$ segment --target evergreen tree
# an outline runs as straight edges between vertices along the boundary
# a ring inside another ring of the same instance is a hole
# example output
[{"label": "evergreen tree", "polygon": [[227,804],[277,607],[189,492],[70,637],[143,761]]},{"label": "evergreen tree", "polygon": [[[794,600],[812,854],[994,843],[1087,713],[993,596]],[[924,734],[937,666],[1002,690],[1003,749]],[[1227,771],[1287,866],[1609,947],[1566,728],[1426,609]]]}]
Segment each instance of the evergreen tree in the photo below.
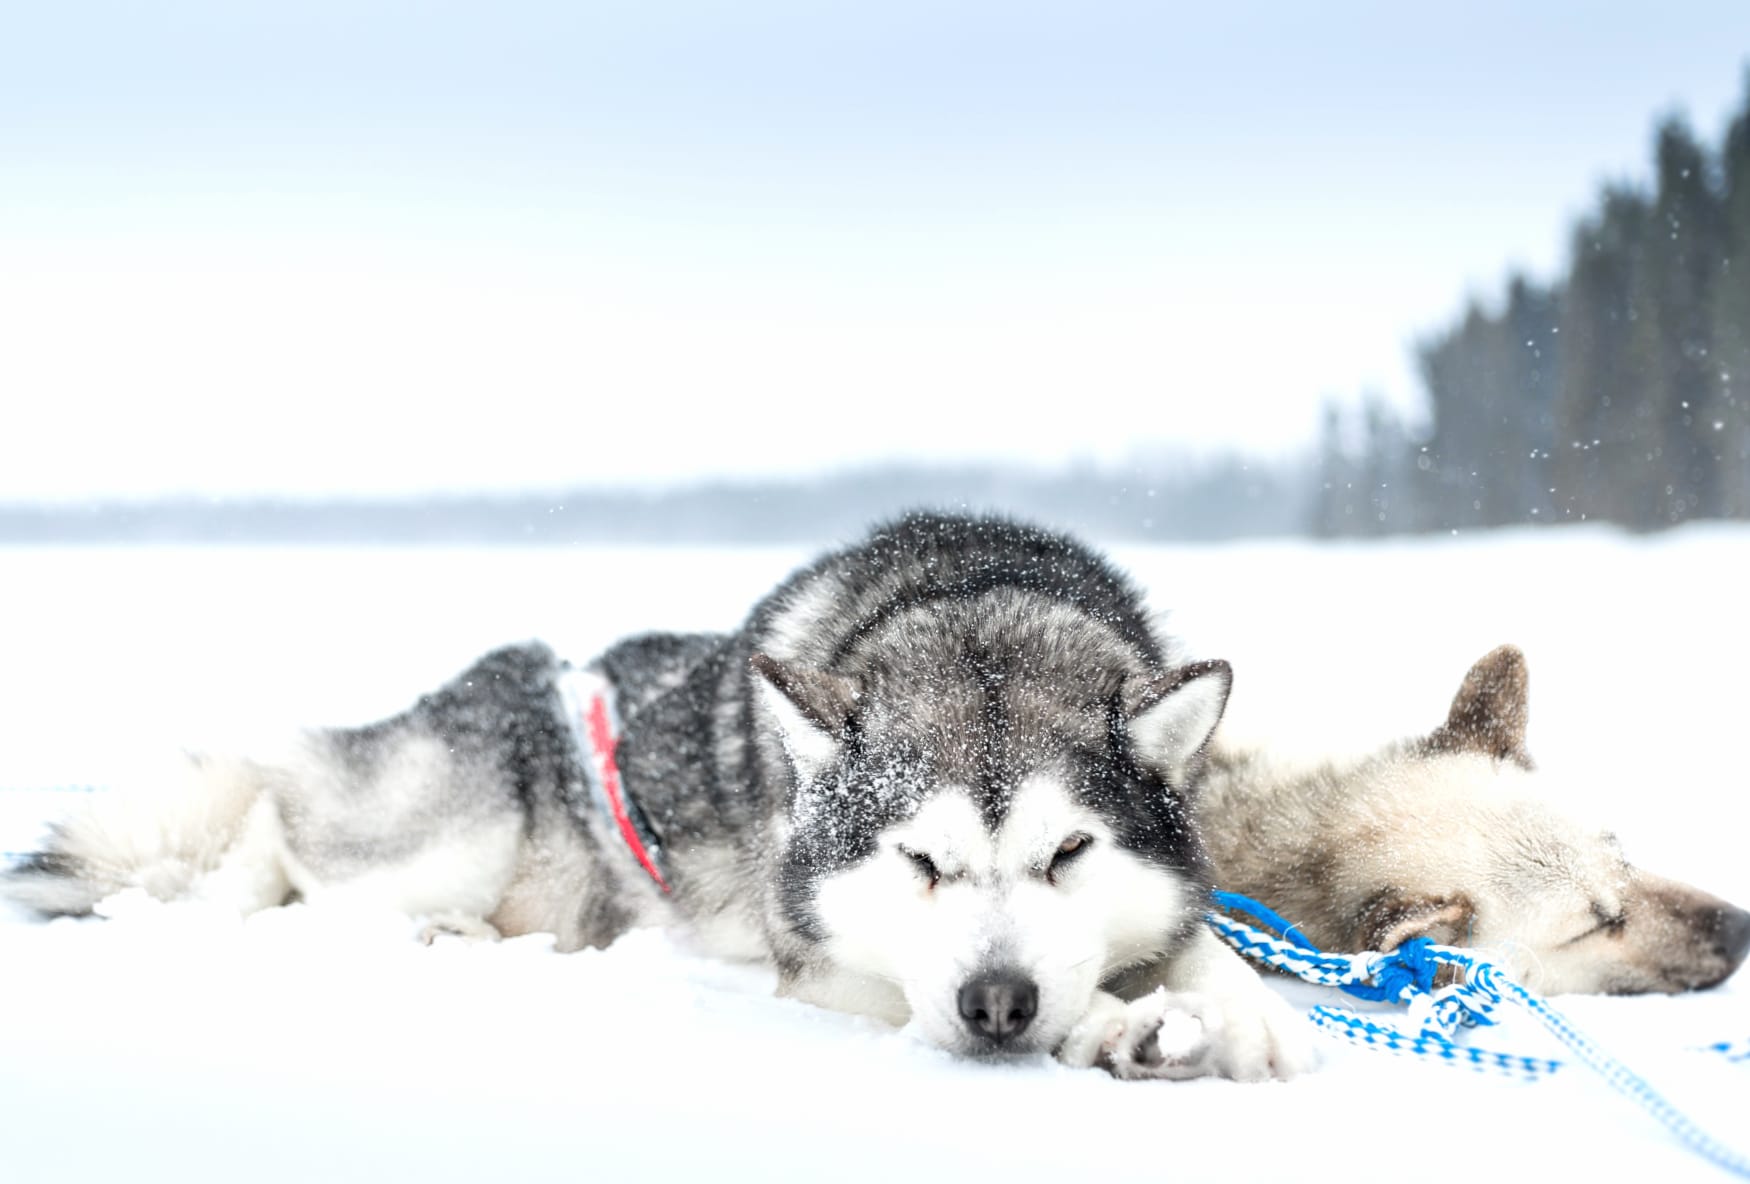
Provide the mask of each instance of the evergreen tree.
[{"label": "evergreen tree", "polygon": [[1362,415],[1363,439],[1358,482],[1363,495],[1359,500],[1361,520],[1357,525],[1357,533],[1376,536],[1419,530],[1423,521],[1414,478],[1416,450],[1402,418],[1376,394],[1364,395]]},{"label": "evergreen tree", "polygon": [[1510,511],[1519,522],[1552,520],[1555,508],[1553,460],[1555,444],[1555,405],[1561,379],[1562,350],[1559,335],[1562,295],[1557,289],[1539,286],[1517,276],[1510,281],[1508,303],[1502,320],[1506,335],[1502,350],[1510,360],[1511,403],[1502,410],[1508,419],[1503,445],[1514,449],[1509,472],[1515,483],[1512,493],[1514,503]]},{"label": "evergreen tree", "polygon": [[1437,522],[1451,526],[1493,526],[1548,519],[1552,507],[1550,457],[1554,436],[1554,404],[1559,375],[1557,342],[1559,295],[1516,275],[1510,280],[1507,304],[1499,317],[1489,315],[1473,302],[1458,329],[1424,344],[1419,352],[1423,377],[1430,397],[1434,423],[1428,449]]},{"label": "evergreen tree", "polygon": [[1316,537],[1330,538],[1351,536],[1357,533],[1356,516],[1356,467],[1347,443],[1343,412],[1333,400],[1326,400],[1322,407],[1317,472],[1318,487],[1311,509],[1310,531]]},{"label": "evergreen tree", "polygon": [[1563,360],[1554,406],[1555,499],[1561,518],[1602,519],[1647,527],[1658,524],[1652,508],[1657,475],[1652,472],[1651,405],[1647,400],[1642,353],[1634,348],[1635,325],[1644,310],[1641,263],[1653,216],[1644,199],[1630,188],[1616,187],[1606,190],[1599,214],[1581,224],[1574,236],[1559,332]]},{"label": "evergreen tree", "polygon": [[1338,410],[1327,407],[1318,524],[1324,533],[1369,533],[1382,529],[1484,526],[1555,520],[1604,519],[1648,530],[1698,517],[1750,517],[1750,76],[1747,71],[1744,103],[1714,160],[1680,117],[1659,124],[1654,138],[1655,182],[1648,193],[1621,184],[1605,188],[1595,212],[1574,229],[1568,275],[1548,289],[1513,275],[1498,315],[1472,300],[1457,323],[1421,343],[1416,352],[1432,415],[1429,437],[1419,446],[1381,404],[1364,408],[1359,430],[1347,433]]},{"label": "evergreen tree", "polygon": [[1491,491],[1495,488],[1490,456],[1493,447],[1490,430],[1501,360],[1497,351],[1498,325],[1473,301],[1458,326],[1443,336],[1424,343],[1418,350],[1420,369],[1431,406],[1432,430],[1428,445],[1433,467],[1429,484],[1436,522],[1454,528],[1486,525],[1500,513]]},{"label": "evergreen tree", "polygon": [[1652,235],[1643,258],[1649,316],[1637,320],[1636,346],[1646,359],[1644,373],[1653,410],[1651,438],[1663,484],[1656,492],[1654,511],[1668,523],[1720,513],[1719,468],[1711,424],[1720,418],[1718,370],[1711,356],[1713,321],[1711,301],[1722,249],[1722,213],[1718,195],[1710,184],[1704,152],[1680,118],[1663,123],[1656,136],[1657,184]]},{"label": "evergreen tree", "polygon": [[1722,189],[1720,264],[1713,293],[1712,350],[1709,376],[1714,384],[1711,412],[1704,420],[1705,431],[1710,432],[1718,465],[1718,512],[1729,517],[1750,517],[1750,70],[1746,70],[1744,106],[1730,124],[1720,156],[1720,181]]}]

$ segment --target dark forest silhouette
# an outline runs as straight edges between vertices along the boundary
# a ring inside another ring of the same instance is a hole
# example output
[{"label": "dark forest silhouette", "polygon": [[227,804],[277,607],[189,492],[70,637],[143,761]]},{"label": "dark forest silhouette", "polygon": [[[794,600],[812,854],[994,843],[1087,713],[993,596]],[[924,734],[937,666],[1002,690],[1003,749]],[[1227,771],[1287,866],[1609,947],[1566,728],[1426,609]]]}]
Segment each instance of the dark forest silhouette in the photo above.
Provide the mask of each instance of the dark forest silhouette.
[{"label": "dark forest silhouette", "polygon": [[1426,339],[1417,350],[1431,421],[1425,434],[1416,434],[1375,399],[1356,412],[1327,407],[1311,526],[1317,535],[1346,536],[1598,519],[1646,531],[1695,519],[1750,517],[1750,79],[1747,73],[1744,101],[1716,150],[1700,144],[1682,117],[1669,118],[1656,129],[1652,185],[1611,184],[1572,233],[1567,273],[1547,288],[1516,274],[1496,312],[1473,303],[1458,322]]}]

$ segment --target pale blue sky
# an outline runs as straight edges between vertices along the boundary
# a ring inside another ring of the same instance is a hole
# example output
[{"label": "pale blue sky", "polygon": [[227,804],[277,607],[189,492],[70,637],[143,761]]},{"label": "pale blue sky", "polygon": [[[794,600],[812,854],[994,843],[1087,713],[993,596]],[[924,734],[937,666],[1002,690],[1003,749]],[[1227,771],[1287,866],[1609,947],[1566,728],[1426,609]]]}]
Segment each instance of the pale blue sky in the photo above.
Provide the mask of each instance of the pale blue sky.
[{"label": "pale blue sky", "polygon": [[497,489],[820,469],[868,460],[978,457],[1055,464],[1170,448],[1284,451],[1311,439],[1320,398],[1378,388],[1406,409],[1417,406],[1409,346],[1519,264],[1549,275],[1564,257],[1567,225],[1606,177],[1644,177],[1653,118],[1681,107],[1710,141],[1741,96],[1750,50],[1750,4],[1249,4],[1214,12],[1165,4],[361,3],[3,5],[0,18],[0,381],[10,426],[0,447],[0,498]]}]

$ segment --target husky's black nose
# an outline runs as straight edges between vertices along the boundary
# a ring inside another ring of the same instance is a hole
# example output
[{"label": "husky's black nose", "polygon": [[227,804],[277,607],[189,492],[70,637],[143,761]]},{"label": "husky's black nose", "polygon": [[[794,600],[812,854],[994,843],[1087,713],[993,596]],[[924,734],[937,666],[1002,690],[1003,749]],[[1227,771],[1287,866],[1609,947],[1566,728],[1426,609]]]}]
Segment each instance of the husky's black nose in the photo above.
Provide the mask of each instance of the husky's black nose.
[{"label": "husky's black nose", "polygon": [[1750,949],[1750,913],[1730,905],[1725,905],[1718,910],[1712,926],[1713,934],[1719,943],[1719,948],[1729,967],[1734,969],[1743,962]]},{"label": "husky's black nose", "polygon": [[959,990],[958,1003],[960,1015],[974,1031],[995,1044],[1004,1044],[1016,1037],[1029,1026],[1037,1010],[1038,990],[1033,982],[1016,971],[1000,971],[982,975],[969,981]]}]

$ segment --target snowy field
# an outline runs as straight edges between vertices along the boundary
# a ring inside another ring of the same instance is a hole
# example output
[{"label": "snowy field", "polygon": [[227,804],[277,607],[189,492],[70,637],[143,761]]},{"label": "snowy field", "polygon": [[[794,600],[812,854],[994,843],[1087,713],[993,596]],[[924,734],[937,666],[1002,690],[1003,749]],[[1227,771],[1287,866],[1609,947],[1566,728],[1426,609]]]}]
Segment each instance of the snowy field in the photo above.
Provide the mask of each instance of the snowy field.
[{"label": "snowy field", "polygon": [[[1040,1061],[1000,1065],[961,1063],[898,1032],[772,997],[768,972],[701,960],[658,933],[638,933],[608,951],[556,956],[541,939],[418,947],[396,917],[329,918],[295,906],[240,921],[192,906],[145,906],[100,923],[0,917],[0,1176],[12,1181],[1031,1180],[1233,1180],[1417,1178],[1726,1179],[1577,1066],[1538,1085],[1511,1083],[1328,1045],[1322,1070],[1287,1085],[1124,1083]],[[1504,640],[1521,644],[1533,670],[1531,745],[1558,797],[1614,826],[1636,862],[1750,904],[1746,586],[1750,530],[1689,528],[1644,540],[1592,528],[1383,545],[1259,544],[1116,550],[1192,654],[1232,659],[1238,677],[1227,731],[1300,751],[1352,750],[1436,725],[1469,662]],[[26,850],[69,786],[111,786],[139,776],[182,746],[250,749],[293,725],[360,722],[398,710],[497,643],[538,636],[580,659],[633,630],[726,628],[806,554],[779,550],[0,549],[0,850]],[[1559,1005],[1600,1043],[1643,1070],[1711,1131],[1750,1153],[1750,1069],[1693,1047],[1750,1037],[1750,982],[1743,973],[1720,989],[1683,998],[1565,998]],[[1553,1055],[1555,1047],[1522,1021],[1483,1034],[1485,1047]]]}]

